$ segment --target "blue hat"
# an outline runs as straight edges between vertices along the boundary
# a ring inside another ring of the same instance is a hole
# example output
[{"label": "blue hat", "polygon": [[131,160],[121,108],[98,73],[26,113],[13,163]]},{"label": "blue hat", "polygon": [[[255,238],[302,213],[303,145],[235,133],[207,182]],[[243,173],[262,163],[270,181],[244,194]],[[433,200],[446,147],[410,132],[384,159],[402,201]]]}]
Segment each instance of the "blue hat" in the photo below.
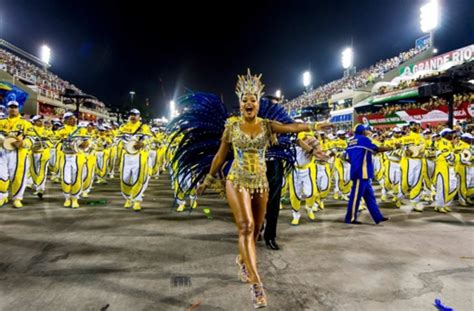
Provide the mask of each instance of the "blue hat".
[{"label": "blue hat", "polygon": [[450,128],[444,128],[444,129],[439,132],[441,133],[439,133],[441,137],[444,137],[445,135],[454,133],[455,131]]},{"label": "blue hat", "polygon": [[370,130],[370,127],[366,125],[362,124],[359,124],[355,126],[354,130],[355,134],[364,134],[362,133],[366,130]]}]

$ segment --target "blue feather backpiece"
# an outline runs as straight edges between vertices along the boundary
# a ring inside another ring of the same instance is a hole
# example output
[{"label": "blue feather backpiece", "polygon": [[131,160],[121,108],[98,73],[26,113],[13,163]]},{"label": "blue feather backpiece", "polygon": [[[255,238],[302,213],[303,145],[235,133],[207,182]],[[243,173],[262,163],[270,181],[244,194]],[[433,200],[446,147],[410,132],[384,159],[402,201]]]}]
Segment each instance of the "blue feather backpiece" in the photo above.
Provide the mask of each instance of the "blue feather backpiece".
[{"label": "blue feather backpiece", "polygon": [[224,130],[226,121],[228,117],[228,113],[224,105],[219,97],[213,94],[207,93],[192,93],[182,97],[178,101],[178,105],[182,107],[182,113],[177,117],[168,125],[167,130],[171,135],[169,142],[169,146],[176,145],[174,153],[170,164],[177,167],[173,172],[175,180],[181,180],[176,177],[182,176],[182,180],[191,179],[191,183],[181,183],[178,185],[183,193],[187,194],[196,187],[198,182],[202,180],[209,171],[213,159],[219,148],[220,140]]}]

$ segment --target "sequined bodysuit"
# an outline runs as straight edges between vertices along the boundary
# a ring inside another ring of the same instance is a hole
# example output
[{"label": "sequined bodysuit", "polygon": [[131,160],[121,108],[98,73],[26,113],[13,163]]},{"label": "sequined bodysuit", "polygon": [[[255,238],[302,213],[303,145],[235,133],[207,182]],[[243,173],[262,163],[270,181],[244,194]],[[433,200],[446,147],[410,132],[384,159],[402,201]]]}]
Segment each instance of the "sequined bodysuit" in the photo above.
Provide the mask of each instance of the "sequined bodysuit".
[{"label": "sequined bodysuit", "polygon": [[266,170],[265,153],[268,146],[276,142],[276,139],[271,131],[270,121],[265,119],[258,119],[263,130],[253,138],[240,129],[241,118],[228,118],[224,135],[224,139],[233,146],[234,159],[228,175],[226,179],[232,181],[235,187],[239,189],[244,188],[248,190],[251,194],[256,193],[267,192],[269,187],[266,175]]}]

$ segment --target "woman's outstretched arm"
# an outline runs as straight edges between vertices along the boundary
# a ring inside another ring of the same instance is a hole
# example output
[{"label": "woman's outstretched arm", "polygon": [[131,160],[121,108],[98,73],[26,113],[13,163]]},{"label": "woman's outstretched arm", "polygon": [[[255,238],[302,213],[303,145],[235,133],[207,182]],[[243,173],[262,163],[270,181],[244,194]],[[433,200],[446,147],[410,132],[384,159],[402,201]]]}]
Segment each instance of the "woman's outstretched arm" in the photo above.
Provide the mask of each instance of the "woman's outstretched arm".
[{"label": "woman's outstretched arm", "polygon": [[270,122],[272,131],[274,133],[280,134],[287,133],[297,133],[305,131],[320,130],[326,128],[333,127],[333,126],[330,122],[324,121],[325,122],[305,123],[296,123],[284,124],[277,122]]}]

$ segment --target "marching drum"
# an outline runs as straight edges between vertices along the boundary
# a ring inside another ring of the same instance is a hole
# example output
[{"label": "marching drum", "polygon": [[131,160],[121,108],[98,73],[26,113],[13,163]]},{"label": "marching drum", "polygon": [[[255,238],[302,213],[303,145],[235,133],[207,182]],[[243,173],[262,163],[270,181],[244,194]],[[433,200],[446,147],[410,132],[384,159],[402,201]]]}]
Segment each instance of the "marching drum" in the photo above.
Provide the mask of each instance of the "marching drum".
[{"label": "marching drum", "polygon": [[128,135],[124,137],[124,143],[123,147],[125,151],[129,154],[134,155],[138,153],[146,147],[144,146],[143,146],[139,148],[135,147],[138,142],[143,140],[146,136],[144,135],[140,135],[128,136]]},{"label": "marching drum", "polygon": [[18,141],[18,138],[14,137],[6,137],[3,141],[3,147],[5,150],[12,151],[17,149],[14,145],[14,143]]},{"label": "marching drum", "polygon": [[474,160],[474,156],[470,150],[466,149],[465,149],[461,152],[460,157],[461,163],[462,163],[466,165],[470,165],[472,164]]},{"label": "marching drum", "polygon": [[408,157],[417,158],[421,157],[424,152],[424,147],[423,145],[419,145],[417,146],[413,145],[406,148],[406,154]]},{"label": "marching drum", "polygon": [[133,154],[132,155],[139,153],[143,148],[136,148],[136,143],[137,145],[138,140],[131,140],[127,142],[126,142],[124,146],[125,151],[129,154]]},{"label": "marching drum", "polygon": [[399,162],[401,160],[402,154],[401,156],[402,150],[400,149],[396,149],[398,150],[394,150],[387,153],[387,158],[392,161]]},{"label": "marching drum", "polygon": [[66,154],[75,154],[79,152],[80,150],[78,140],[74,139],[67,139],[65,140],[64,140],[62,145],[61,148],[62,152]]},{"label": "marching drum", "polygon": [[45,142],[42,138],[38,138],[36,137],[31,139],[33,140],[33,141],[31,149],[33,153],[40,153],[44,151],[47,147],[46,140]]}]

